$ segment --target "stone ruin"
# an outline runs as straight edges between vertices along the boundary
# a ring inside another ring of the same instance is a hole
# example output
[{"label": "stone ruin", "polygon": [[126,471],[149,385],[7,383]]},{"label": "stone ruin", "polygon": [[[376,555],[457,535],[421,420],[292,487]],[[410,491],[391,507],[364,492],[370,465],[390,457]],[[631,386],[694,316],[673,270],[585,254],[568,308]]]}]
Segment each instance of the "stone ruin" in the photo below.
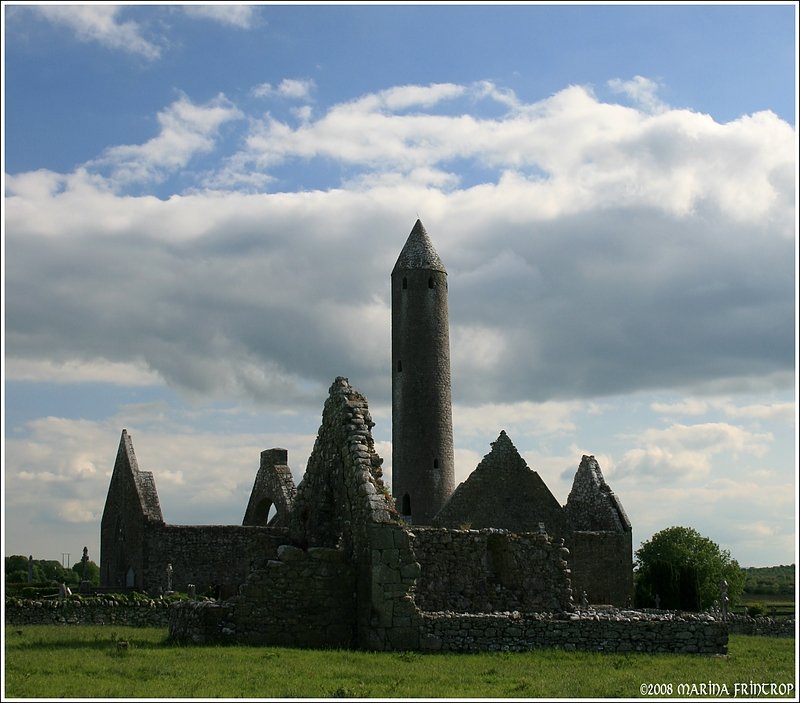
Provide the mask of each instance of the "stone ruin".
[{"label": "stone ruin", "polygon": [[[368,402],[344,377],[334,380],[324,407],[321,426],[301,484],[294,488],[284,449],[262,451],[261,462],[242,526],[181,526],[164,523],[152,475],[139,470],[130,435],[123,431],[103,519],[101,567],[104,586],[128,585],[155,592],[163,587],[167,565],[173,565],[172,587],[183,592],[193,583],[199,592],[212,586],[220,592],[220,599],[183,602],[171,610],[169,630],[173,639],[198,643],[232,642],[290,646],[432,651],[521,650],[544,646],[612,651],[677,651],[720,653],[727,648],[727,629],[714,619],[661,617],[608,608],[583,613],[574,603],[570,569],[573,559],[563,537],[554,538],[543,530],[517,531],[480,525],[481,515],[475,514],[475,527],[409,526],[401,520],[382,478],[381,459],[375,451]],[[587,457],[577,475],[574,502],[600,475]],[[442,520],[464,513],[463,501],[475,482],[468,480],[453,495],[453,511],[443,510]],[[481,467],[491,466],[499,453],[517,452],[503,432]],[[544,496],[541,480],[523,473],[529,484],[519,489]],[[588,535],[603,534],[603,524],[589,524]],[[570,504],[561,512],[566,535]],[[558,503],[545,505],[558,517]],[[266,525],[271,505],[277,509]],[[521,472],[523,462],[510,462]]]},{"label": "stone ruin", "polygon": [[[529,468],[503,430],[468,480],[454,488],[446,269],[418,219],[392,271],[392,434],[394,498],[382,481],[382,459],[375,452],[368,401],[342,377],[335,379],[324,406],[320,429],[302,481],[295,488],[285,448],[264,450],[242,525],[185,526],[165,523],[151,472],[139,471],[130,436],[123,430],[101,525],[101,576],[103,587],[212,593],[218,600],[191,602],[174,610],[169,629],[174,638],[200,642],[230,641],[301,646],[355,647],[373,649],[524,649],[539,645],[590,649],[717,652],[726,647],[727,633],[721,623],[651,622],[641,613],[624,615],[633,595],[632,528],[618,497],[611,491],[594,456],[583,456],[565,507],[559,504],[537,473]],[[604,611],[585,618],[590,602]],[[574,595],[579,594],[582,610],[575,607]]]}]

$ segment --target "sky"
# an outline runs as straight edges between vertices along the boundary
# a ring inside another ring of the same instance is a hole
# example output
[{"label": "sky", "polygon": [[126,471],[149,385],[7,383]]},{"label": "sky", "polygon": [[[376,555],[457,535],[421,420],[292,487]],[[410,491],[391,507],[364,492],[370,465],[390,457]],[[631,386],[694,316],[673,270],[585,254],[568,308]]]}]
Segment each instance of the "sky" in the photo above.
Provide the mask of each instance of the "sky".
[{"label": "sky", "polygon": [[594,455],[632,522],[634,549],[668,526],[694,527],[746,567],[797,562],[797,9],[795,4],[622,5],[48,4],[3,3],[3,552],[74,563],[85,545],[99,564],[100,522],[122,428],[131,435],[140,469],[153,472],[165,520],[173,524],[241,524],[263,448],[286,447],[296,483],[301,480],[331,383],[341,375],[368,398],[387,484],[391,477],[390,271],[419,217],[448,270],[456,483],[469,476],[502,430],[563,505],[583,454]]}]

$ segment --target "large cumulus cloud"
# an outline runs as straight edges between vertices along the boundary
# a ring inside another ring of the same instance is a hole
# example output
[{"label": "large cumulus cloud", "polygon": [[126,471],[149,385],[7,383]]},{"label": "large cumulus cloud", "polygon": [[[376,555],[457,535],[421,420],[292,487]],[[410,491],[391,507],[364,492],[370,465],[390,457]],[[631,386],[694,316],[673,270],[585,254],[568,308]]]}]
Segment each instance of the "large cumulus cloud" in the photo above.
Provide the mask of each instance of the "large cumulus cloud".
[{"label": "large cumulus cloud", "polygon": [[[199,106],[183,95],[160,115],[161,131],[144,145],[117,145],[70,173],[32,172],[6,176],[6,328],[10,378],[24,361],[27,377],[49,364],[122,364],[154,375],[188,394],[316,403],[335,374],[346,375],[379,403],[388,400],[389,272],[417,215],[422,218],[449,270],[455,400],[464,403],[564,400],[667,387],[701,388],[704,384],[788,383],[794,363],[794,130],[769,111],[720,125],[706,115],[649,104],[642,108],[600,101],[588,87],[572,86],[538,103],[526,104],[492,84],[403,86],[304,113],[294,121],[246,115],[224,95]],[[292,192],[275,187],[290,174],[320,167],[341,169],[326,189]],[[194,157],[213,153],[217,166],[196,171],[193,185],[178,192],[157,191],[171,171],[191,172]],[[219,154],[219,128],[239,124],[241,149]],[[274,184],[271,192],[253,192],[256,175]]]}]

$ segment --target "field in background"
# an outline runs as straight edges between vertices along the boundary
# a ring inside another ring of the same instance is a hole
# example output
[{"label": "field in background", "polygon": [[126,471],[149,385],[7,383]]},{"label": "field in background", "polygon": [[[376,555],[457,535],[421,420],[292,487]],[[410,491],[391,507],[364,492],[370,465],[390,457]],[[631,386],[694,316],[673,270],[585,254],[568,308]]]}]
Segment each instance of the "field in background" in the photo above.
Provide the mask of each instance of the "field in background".
[{"label": "field in background", "polygon": [[678,693],[678,684],[726,685],[732,697],[735,683],[753,681],[795,685],[795,643],[793,639],[731,636],[727,658],[668,654],[610,654],[545,650],[522,653],[445,654],[386,653],[237,646],[197,647],[168,644],[165,629],[100,626],[5,626],[6,697],[35,698],[186,698],[190,697],[261,698],[470,698],[639,697],[642,684],[672,684],[674,697],[695,697]]}]

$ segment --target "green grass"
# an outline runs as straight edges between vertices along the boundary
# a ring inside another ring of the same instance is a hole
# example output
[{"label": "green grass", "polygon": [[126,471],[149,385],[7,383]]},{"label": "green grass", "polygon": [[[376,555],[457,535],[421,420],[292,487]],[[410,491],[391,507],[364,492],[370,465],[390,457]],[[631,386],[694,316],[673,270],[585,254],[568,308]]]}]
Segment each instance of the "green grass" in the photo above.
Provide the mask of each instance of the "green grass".
[{"label": "green grass", "polygon": [[[608,654],[545,650],[523,653],[450,654],[384,653],[243,646],[179,646],[168,642],[165,629],[100,626],[5,626],[6,697],[23,698],[189,698],[193,697],[302,698],[468,698],[639,697],[640,684],[672,684],[676,698],[678,683],[713,683],[728,685],[732,697],[734,682],[795,683],[795,640],[731,635],[728,657],[654,654]],[[119,640],[127,641],[127,649],[117,646]]]}]

